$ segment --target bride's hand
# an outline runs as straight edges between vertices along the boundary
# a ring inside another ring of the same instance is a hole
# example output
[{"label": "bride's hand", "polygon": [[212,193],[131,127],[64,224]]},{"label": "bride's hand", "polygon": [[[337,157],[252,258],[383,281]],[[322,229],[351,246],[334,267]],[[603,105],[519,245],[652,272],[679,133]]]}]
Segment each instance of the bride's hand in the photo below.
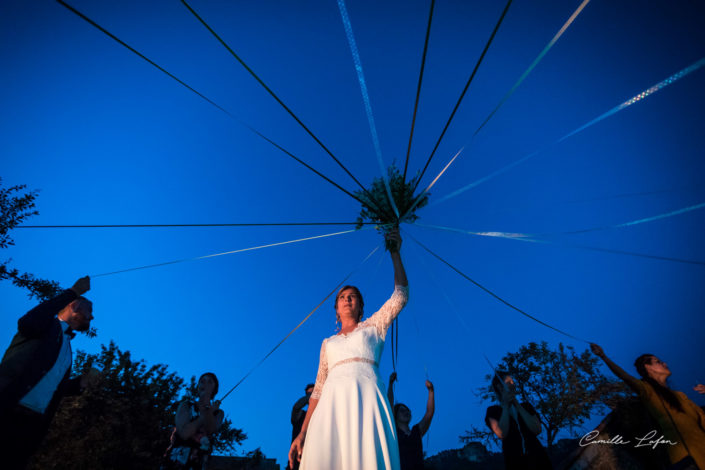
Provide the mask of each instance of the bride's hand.
[{"label": "bride's hand", "polygon": [[385,234],[386,245],[390,252],[399,252],[401,248],[402,241],[399,230],[398,225]]},{"label": "bride's hand", "polygon": [[305,436],[303,432],[295,438],[291,445],[288,457],[289,464],[289,468],[294,468],[294,462],[300,461],[302,453],[304,442]]}]

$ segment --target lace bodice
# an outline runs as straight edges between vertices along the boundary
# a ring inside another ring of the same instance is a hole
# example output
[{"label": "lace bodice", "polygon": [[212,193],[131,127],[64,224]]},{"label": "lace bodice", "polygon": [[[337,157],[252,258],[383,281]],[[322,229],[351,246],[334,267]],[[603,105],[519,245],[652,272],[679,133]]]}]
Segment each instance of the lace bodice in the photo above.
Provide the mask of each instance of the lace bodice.
[{"label": "lace bodice", "polygon": [[325,382],[330,370],[339,365],[349,362],[363,362],[378,365],[382,352],[387,329],[398,315],[407,302],[408,298],[408,286],[395,286],[394,293],[377,312],[365,320],[359,323],[355,329],[346,335],[335,335],[325,339],[322,344],[318,371],[314,390],[311,396],[312,399],[319,399]]}]

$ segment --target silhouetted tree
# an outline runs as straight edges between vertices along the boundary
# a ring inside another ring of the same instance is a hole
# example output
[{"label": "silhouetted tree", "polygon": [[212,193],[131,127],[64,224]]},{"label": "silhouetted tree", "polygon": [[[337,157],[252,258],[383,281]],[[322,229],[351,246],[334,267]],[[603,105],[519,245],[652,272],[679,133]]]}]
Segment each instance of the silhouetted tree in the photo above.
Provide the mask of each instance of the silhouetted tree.
[{"label": "silhouetted tree", "polygon": [[[10,235],[10,231],[22,223],[26,219],[39,213],[35,208],[35,201],[38,191],[26,191],[26,185],[18,185],[7,188],[2,187],[2,181],[0,177],[0,249],[4,249],[14,245],[14,241]],[[58,282],[40,279],[29,273],[21,272],[16,268],[9,267],[11,259],[0,261],[0,280],[11,280],[15,286],[28,290],[30,298],[34,297],[41,301],[54,297],[60,290]]]}]

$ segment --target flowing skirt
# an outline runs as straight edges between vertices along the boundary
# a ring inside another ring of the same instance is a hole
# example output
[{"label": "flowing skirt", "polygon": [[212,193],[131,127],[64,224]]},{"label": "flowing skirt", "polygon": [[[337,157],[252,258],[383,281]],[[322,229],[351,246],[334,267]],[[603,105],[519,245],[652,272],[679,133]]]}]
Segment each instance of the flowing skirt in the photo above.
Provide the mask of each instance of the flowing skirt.
[{"label": "flowing skirt", "polygon": [[392,413],[381,382],[373,365],[357,362],[352,362],[334,367],[330,372],[323,387],[320,399],[310,421],[306,437],[301,461],[300,470],[399,470],[400,466],[397,438]]}]

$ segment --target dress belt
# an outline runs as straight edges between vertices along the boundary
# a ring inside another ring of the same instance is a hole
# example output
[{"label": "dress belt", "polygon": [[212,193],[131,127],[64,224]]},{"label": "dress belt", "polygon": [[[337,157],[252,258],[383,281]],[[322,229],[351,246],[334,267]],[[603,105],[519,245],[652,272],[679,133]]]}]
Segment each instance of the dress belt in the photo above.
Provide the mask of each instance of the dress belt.
[{"label": "dress belt", "polygon": [[366,358],[355,357],[339,361],[332,366],[329,370],[331,370],[336,367],[340,365],[348,363],[357,362],[367,363],[374,366],[374,367],[378,367],[378,363],[373,360]]}]

